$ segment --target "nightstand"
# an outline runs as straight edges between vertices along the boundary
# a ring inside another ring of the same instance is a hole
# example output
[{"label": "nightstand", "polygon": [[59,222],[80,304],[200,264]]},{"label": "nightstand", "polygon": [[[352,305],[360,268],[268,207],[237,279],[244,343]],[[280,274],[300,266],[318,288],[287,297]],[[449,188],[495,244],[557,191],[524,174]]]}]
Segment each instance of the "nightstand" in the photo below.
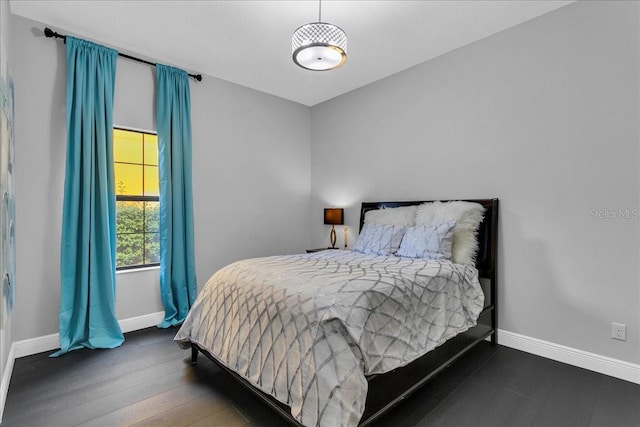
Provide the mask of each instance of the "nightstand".
[{"label": "nightstand", "polygon": [[306,249],[307,254],[308,253],[312,253],[327,250],[337,250],[341,248],[333,248],[327,247],[325,248],[320,248],[310,249]]}]

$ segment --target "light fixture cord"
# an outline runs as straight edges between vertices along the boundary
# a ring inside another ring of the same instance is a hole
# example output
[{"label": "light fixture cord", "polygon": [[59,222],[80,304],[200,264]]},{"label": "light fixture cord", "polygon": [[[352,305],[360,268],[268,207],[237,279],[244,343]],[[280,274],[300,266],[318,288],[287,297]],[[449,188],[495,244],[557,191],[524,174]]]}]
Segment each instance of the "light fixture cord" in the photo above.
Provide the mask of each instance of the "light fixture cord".
[{"label": "light fixture cord", "polygon": [[319,0],[319,17],[318,22],[322,22],[321,19],[321,0]]}]

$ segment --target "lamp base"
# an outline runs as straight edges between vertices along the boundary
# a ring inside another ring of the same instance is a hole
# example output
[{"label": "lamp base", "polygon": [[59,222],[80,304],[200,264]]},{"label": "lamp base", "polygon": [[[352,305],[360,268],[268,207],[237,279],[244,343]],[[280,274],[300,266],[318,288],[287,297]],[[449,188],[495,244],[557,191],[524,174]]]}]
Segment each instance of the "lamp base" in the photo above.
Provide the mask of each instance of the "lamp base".
[{"label": "lamp base", "polygon": [[332,228],[330,234],[330,238],[331,248],[334,249],[335,249],[336,237],[336,233],[334,225],[332,225]]},{"label": "lamp base", "polygon": [[344,248],[346,251],[347,247],[347,230],[348,230],[346,226],[344,228]]}]

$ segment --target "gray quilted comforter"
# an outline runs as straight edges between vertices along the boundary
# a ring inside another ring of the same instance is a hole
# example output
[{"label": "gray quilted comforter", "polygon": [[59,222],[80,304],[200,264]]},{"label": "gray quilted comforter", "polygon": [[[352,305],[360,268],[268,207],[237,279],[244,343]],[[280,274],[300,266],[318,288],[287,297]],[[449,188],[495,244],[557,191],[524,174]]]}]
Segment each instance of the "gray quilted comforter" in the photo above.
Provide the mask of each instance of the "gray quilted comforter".
[{"label": "gray quilted comforter", "polygon": [[245,378],[253,385],[291,407],[292,415],[305,426],[356,426],[363,413],[367,390],[366,375],[386,372],[409,363],[450,338],[474,325],[483,306],[484,297],[474,268],[448,262],[365,255],[354,252],[334,250],[309,254],[260,258],[236,262],[220,270],[209,279],[175,338],[179,345],[186,348],[193,341],[210,352],[216,359]]}]

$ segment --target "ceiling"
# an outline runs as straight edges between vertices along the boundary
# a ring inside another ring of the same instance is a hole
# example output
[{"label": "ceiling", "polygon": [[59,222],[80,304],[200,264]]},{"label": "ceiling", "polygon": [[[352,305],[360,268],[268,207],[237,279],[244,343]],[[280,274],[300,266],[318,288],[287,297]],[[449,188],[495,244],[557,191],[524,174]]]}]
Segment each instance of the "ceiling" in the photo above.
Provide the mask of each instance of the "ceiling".
[{"label": "ceiling", "polygon": [[566,5],[573,1],[505,0],[490,1],[432,0],[347,1],[327,0],[322,1],[322,21],[340,26],[348,35],[348,59],[344,66],[333,71],[317,72],[300,69],[291,60],[291,36],[298,26],[318,20],[318,2],[314,0],[274,1],[132,0],[128,1],[80,0],[10,0],[10,9],[12,13],[40,22],[59,32],[69,33],[113,47],[123,52],[215,77],[310,106],[335,97]]}]

